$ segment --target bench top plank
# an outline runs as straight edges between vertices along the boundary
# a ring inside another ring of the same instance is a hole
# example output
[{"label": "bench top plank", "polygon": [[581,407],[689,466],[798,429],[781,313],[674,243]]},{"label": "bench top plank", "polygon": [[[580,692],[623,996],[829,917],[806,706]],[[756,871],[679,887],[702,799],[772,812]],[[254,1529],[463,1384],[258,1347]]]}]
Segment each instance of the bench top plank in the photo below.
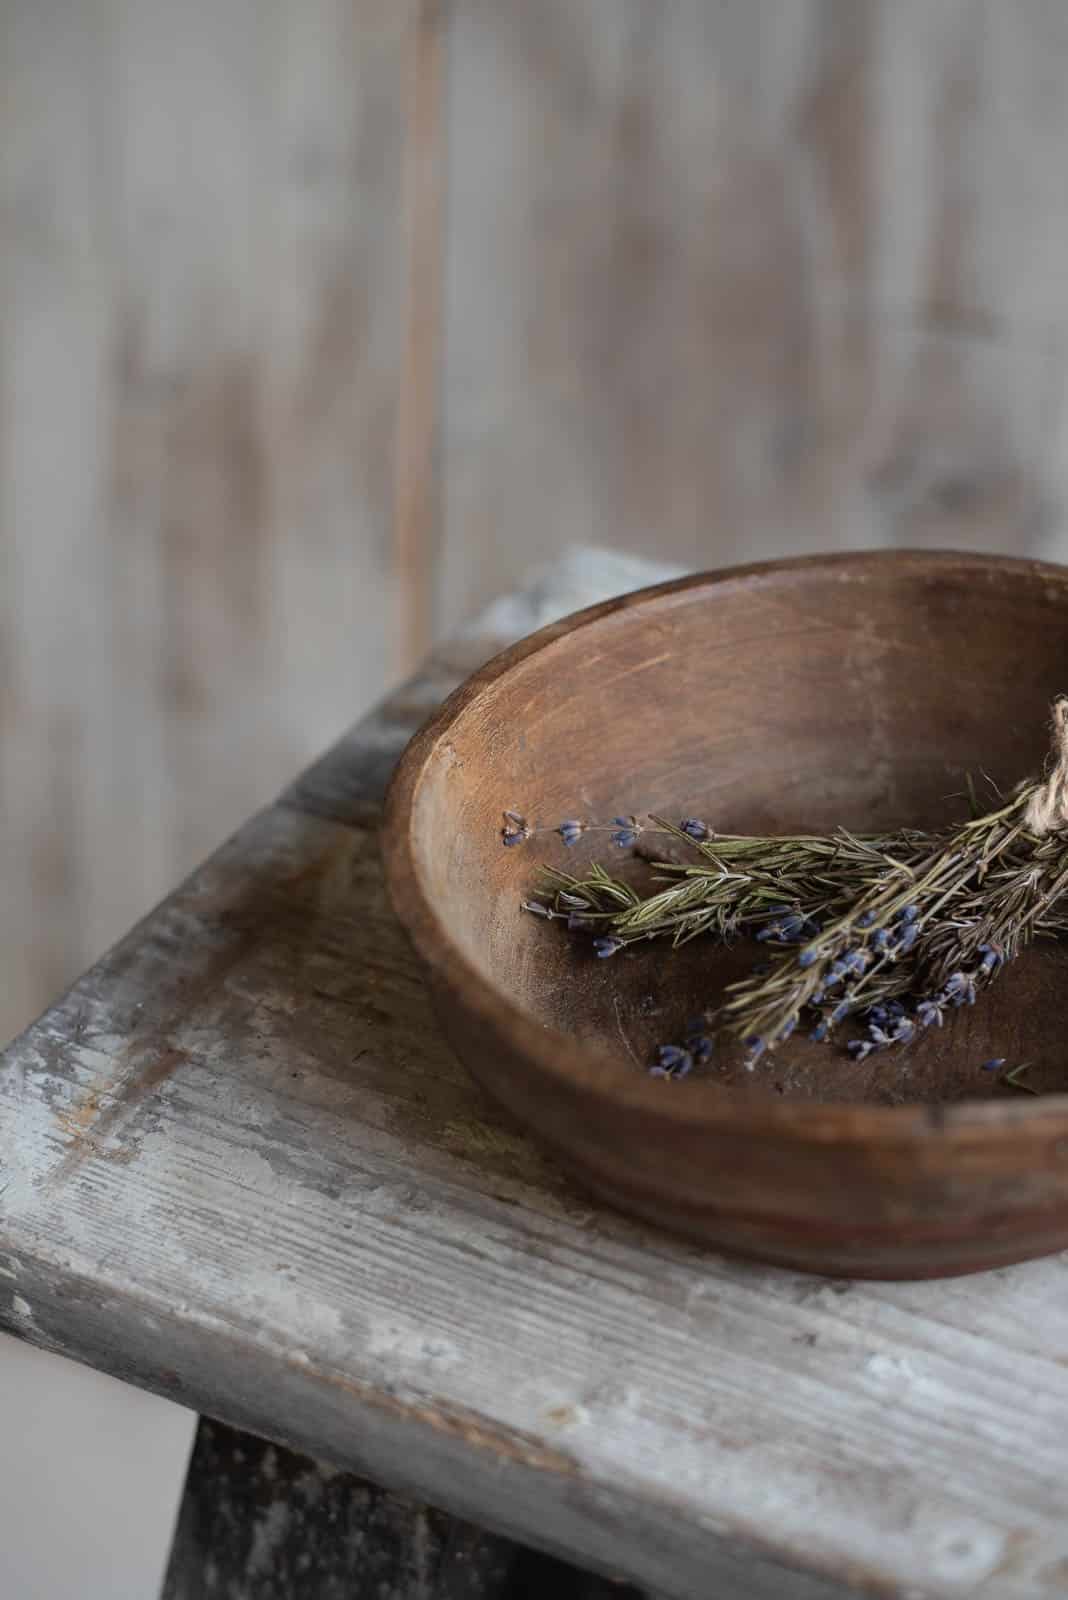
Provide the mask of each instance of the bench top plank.
[{"label": "bench top plank", "polygon": [[455,682],[507,637],[620,583],[613,563],[589,558],[436,655],[424,671],[228,843],[0,1057],[0,1326],[197,1408],[408,1491],[495,1529],[684,1600],[723,1591],[744,1600],[826,1600],[855,1593],[1015,1600],[1068,1590],[1068,1259],[1061,1257],[944,1284],[881,1285],[826,1281],[713,1257],[600,1209],[489,1108],[437,1033],[423,975],[389,910],[378,860],[375,823],[384,783],[407,737]]}]

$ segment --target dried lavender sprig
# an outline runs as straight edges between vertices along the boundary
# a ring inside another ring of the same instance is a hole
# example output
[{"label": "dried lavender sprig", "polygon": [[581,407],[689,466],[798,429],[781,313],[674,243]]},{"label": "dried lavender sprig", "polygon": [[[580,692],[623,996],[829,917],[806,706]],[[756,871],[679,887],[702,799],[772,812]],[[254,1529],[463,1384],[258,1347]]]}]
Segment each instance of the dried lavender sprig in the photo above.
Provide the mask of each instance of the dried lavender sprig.
[{"label": "dried lavender sprig", "polygon": [[[1054,769],[1044,783],[1019,786],[1008,804],[942,836],[911,832],[892,840],[858,838],[842,829],[833,840],[719,839],[703,823],[687,817],[677,828],[654,818],[658,830],[695,844],[710,860],[711,870],[660,862],[661,877],[681,873],[685,881],[644,900],[599,868],[579,895],[579,879],[556,893],[576,903],[568,916],[630,922],[632,939],[670,931],[676,940],[714,926],[726,934],[745,923],[745,907],[765,918],[757,937],[796,938],[813,910],[780,906],[777,911],[753,895],[762,875],[765,889],[783,895],[785,868],[797,866],[797,845],[819,857],[819,893],[838,891],[837,913],[798,953],[775,964],[765,982],[737,984],[721,1016],[751,1047],[751,1061],[793,1033],[805,1008],[817,1016],[816,1037],[826,1037],[836,1023],[864,1008],[869,1038],[851,1041],[850,1052],[862,1059],[874,1049],[911,1040],[919,1029],[941,1023],[946,1008],[974,1002],[977,993],[1023,945],[1039,934],[1068,932],[1068,832],[1068,696],[1054,709]],[[662,1076],[682,1076],[694,1058],[684,1047],[666,1046],[655,1070]],[[603,925],[596,953],[612,954],[627,941]],[[529,836],[525,821],[506,813],[505,843],[518,826]],[[565,842],[583,824],[566,822],[558,829]],[[730,858],[751,868],[757,857],[760,871],[729,871]],[[837,882],[844,851],[856,858]],[[641,828],[624,832],[631,844]]]},{"label": "dried lavender sprig", "polygon": [[537,826],[530,823],[525,816],[513,809],[502,812],[503,824],[500,830],[501,841],[506,846],[515,846],[540,836],[557,835],[567,847],[572,847],[586,834],[607,833],[613,844],[622,849],[632,848],[644,832],[653,831],[637,815],[615,816],[609,824],[596,823],[583,818],[571,818],[550,826]]},{"label": "dried lavender sprig", "polygon": [[[698,847],[705,860],[701,865],[653,862],[654,876],[667,886],[640,897],[627,884],[610,876],[598,863],[584,878],[548,868],[545,881],[550,892],[556,890],[556,914],[572,908],[560,900],[561,893],[584,896],[592,918],[611,918],[611,932],[624,942],[668,936],[676,946],[709,931],[727,940],[744,931],[789,942],[812,930],[809,924],[845,910],[859,893],[886,881],[888,874],[908,875],[931,849],[931,837],[912,832],[859,839],[843,830],[834,836],[712,836]],[[686,838],[681,830],[656,818],[660,831]]]},{"label": "dried lavender sprig", "polygon": [[929,861],[910,889],[894,886],[862,899],[837,923],[826,928],[819,942],[780,962],[768,979],[737,984],[723,1012],[724,1024],[741,1037],[768,1048],[793,1031],[805,1009],[818,1016],[817,1035],[825,1038],[836,1024],[861,1011],[909,996],[911,1009],[889,1031],[876,1022],[867,1039],[850,1047],[861,1059],[873,1049],[909,1041],[919,1029],[941,1021],[945,1008],[974,1002],[977,995],[1038,931],[1060,931],[1066,916],[1058,906],[1068,890],[1068,848],[1062,835],[1039,842],[1027,826],[1038,785],[1022,788],[1006,807],[962,826]]}]

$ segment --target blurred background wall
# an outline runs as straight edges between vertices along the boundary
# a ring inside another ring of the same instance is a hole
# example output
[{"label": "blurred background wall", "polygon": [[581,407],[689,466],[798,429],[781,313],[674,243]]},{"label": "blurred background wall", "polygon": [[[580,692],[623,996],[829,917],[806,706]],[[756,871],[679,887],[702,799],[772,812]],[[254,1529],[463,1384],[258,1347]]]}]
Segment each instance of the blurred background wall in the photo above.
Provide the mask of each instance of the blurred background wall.
[{"label": "blurred background wall", "polygon": [[1056,556],[1066,547],[1068,323],[1068,9],[1058,0],[210,0],[3,0],[0,20],[0,1032],[10,1033],[413,662],[431,639],[574,539],[700,565],[847,545],[951,544]]},{"label": "blurred background wall", "polygon": [[0,27],[0,1035],[11,1034],[227,833],[415,662],[429,641],[572,541],[594,542],[698,566],[832,547],[922,544],[1065,556],[1068,485],[1068,8],[1059,0],[174,0],[1,0]]}]

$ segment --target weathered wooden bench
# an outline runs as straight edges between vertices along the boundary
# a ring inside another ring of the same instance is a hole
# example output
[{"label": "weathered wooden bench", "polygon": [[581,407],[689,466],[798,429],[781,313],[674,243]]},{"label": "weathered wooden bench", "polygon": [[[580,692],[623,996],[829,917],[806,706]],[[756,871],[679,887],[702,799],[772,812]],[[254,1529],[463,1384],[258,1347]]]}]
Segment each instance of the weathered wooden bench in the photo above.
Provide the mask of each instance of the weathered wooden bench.
[{"label": "weathered wooden bench", "polygon": [[[245,827],[5,1053],[0,1066],[0,1325],[44,1345],[523,1544],[680,1600],[819,1600],[864,1593],[914,1597],[1056,1597],[1068,1591],[1068,1265],[1062,1257],[966,1280],[875,1286],[823,1281],[704,1255],[598,1208],[485,1105],[437,1033],[422,973],[395,924],[384,893],[375,838],[383,787],[404,740],[454,683],[504,639],[621,583],[618,567],[586,561],[495,609],[485,627],[439,651],[421,674]],[[236,1446],[230,1433],[202,1427],[199,1466],[208,1476]],[[194,1474],[175,1554],[197,1542]],[[369,1490],[365,1502],[382,1528],[394,1513]],[[440,1556],[443,1523],[420,1534]],[[479,1545],[489,1570],[501,1547]],[[248,1482],[263,1478],[262,1445]]]}]

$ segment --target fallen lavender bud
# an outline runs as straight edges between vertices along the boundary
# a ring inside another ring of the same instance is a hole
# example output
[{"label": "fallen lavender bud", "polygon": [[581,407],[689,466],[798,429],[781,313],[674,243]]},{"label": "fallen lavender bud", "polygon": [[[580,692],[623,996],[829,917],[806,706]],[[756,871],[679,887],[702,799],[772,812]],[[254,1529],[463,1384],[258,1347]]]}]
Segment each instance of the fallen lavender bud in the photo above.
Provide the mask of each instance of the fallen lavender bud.
[{"label": "fallen lavender bud", "polygon": [[525,818],[516,812],[506,810],[503,814],[504,820],[504,825],[501,830],[502,843],[507,847],[518,845],[530,837],[530,830]]},{"label": "fallen lavender bud", "polygon": [[635,844],[643,830],[642,825],[635,816],[629,817],[615,817],[614,822],[615,826],[610,835],[612,843],[621,849],[630,848]]}]

